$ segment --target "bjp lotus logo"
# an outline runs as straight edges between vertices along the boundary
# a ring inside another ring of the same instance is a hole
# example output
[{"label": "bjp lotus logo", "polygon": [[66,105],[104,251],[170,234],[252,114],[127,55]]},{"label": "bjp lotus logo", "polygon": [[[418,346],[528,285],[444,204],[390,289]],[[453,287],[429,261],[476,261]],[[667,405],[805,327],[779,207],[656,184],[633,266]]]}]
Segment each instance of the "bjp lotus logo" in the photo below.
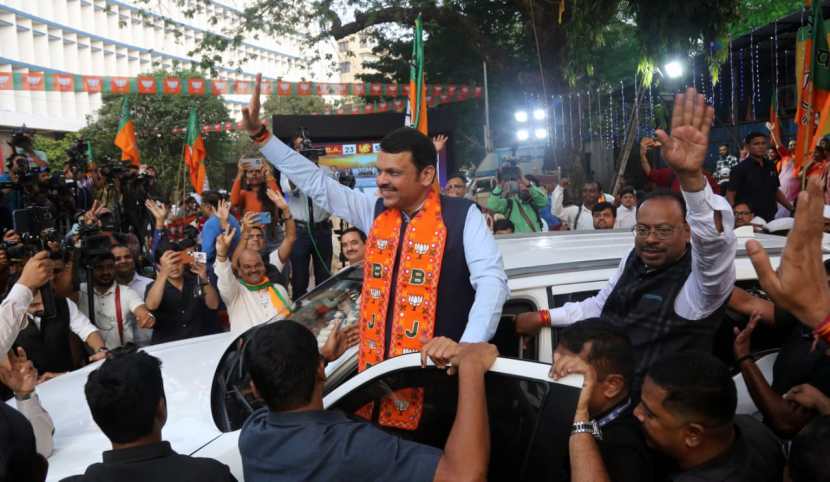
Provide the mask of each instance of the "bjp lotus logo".
[{"label": "bjp lotus logo", "polygon": [[410,295],[406,298],[408,302],[413,309],[416,308],[422,304],[423,304],[424,300],[424,296],[418,295]]},{"label": "bjp lotus logo", "polygon": [[388,240],[384,239],[382,240],[378,240],[377,243],[377,247],[381,250],[385,250],[388,246]]},{"label": "bjp lotus logo", "polygon": [[369,293],[370,297],[374,299],[380,299],[382,295],[381,290],[377,288],[370,288]]},{"label": "bjp lotus logo", "polygon": [[393,403],[396,409],[400,412],[405,412],[408,408],[410,404],[409,403],[409,402],[400,398],[396,398]]},{"label": "bjp lotus logo", "polygon": [[429,251],[429,244],[423,243],[415,243],[413,247],[414,251],[420,256],[421,256],[425,254]]}]

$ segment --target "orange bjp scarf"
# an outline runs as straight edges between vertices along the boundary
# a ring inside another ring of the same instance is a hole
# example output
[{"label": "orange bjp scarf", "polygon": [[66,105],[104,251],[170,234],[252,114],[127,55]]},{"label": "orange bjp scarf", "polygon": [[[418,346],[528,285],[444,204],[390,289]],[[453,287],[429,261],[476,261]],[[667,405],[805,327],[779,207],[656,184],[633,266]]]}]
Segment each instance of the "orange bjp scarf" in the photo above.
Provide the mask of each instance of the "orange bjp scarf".
[{"label": "orange bjp scarf", "polygon": [[[434,336],[438,286],[447,235],[447,230],[442,218],[440,195],[437,189],[432,189],[422,207],[404,228],[402,215],[399,209],[387,209],[376,218],[368,237],[364,265],[364,280],[361,299],[360,346],[358,357],[358,370],[362,371],[386,359],[392,357],[419,351]],[[401,389],[387,396],[381,401],[379,420],[381,425],[408,430],[417,429],[423,408],[423,389]],[[390,346],[385,347],[387,312],[390,306],[390,295],[394,292]],[[373,410],[373,403],[359,409],[358,414],[370,420]],[[397,259],[397,279],[392,279]]]}]

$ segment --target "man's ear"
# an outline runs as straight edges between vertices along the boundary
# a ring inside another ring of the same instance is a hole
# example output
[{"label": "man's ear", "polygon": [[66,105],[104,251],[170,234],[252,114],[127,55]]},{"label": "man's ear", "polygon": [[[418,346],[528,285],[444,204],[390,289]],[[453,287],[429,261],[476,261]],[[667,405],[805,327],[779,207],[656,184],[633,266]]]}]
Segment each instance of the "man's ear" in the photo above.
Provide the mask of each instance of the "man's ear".
[{"label": "man's ear", "polygon": [[623,376],[619,374],[611,374],[606,376],[602,383],[602,392],[605,398],[610,399],[617,397],[620,394],[626,389],[625,381]]},{"label": "man's ear", "polygon": [[166,424],[167,416],[166,398],[162,397],[159,401],[157,406],[156,415],[156,419],[159,424],[160,429]]},{"label": "man's ear", "polygon": [[318,366],[317,373],[317,379],[320,383],[324,383],[326,381],[325,366],[325,362],[321,356]]},{"label": "man's ear", "polygon": [[703,444],[705,428],[701,425],[696,423],[688,423],[684,429],[683,438],[685,445],[689,448],[696,448]]},{"label": "man's ear", "polygon": [[249,383],[249,388],[250,386],[251,391],[255,398],[262,400],[262,398],[256,386],[253,381],[252,379]]},{"label": "man's ear", "polygon": [[426,167],[421,170],[418,177],[418,181],[421,185],[426,187],[432,185],[435,181],[437,173],[435,166],[430,165]]}]

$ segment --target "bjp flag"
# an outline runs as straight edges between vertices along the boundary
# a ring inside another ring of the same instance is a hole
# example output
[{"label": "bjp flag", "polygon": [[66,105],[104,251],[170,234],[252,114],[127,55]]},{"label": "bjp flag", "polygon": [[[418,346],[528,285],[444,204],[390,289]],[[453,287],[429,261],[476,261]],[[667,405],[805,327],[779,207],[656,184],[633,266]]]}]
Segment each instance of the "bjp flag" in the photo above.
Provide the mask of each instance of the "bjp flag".
[{"label": "bjp flag", "polygon": [[413,50],[410,65],[409,101],[407,107],[407,114],[405,118],[405,125],[416,129],[425,135],[428,135],[427,118],[427,105],[424,81],[425,76],[424,68],[423,34],[422,19],[420,15],[416,20],[415,33],[413,41]]},{"label": "bjp flag", "polygon": [[199,127],[197,114],[195,108],[191,108],[189,118],[185,141],[184,152],[184,162],[188,169],[190,181],[195,191],[201,195],[204,190],[209,188],[207,180],[207,176],[204,161],[206,157],[206,148]]},{"label": "bjp flag", "polygon": [[206,91],[206,83],[204,79],[195,77],[188,79],[188,94],[192,96],[201,96],[205,95]]},{"label": "bjp flag", "polygon": [[803,49],[799,56],[797,69],[799,77],[797,77],[799,93],[796,116],[797,132],[793,171],[798,172],[812,160],[812,152],[823,136],[830,132],[830,49],[828,49],[827,30],[825,26],[822,9],[822,2],[818,0],[811,2],[807,0],[804,5],[812,8],[812,12],[808,26],[799,30],[798,49]]},{"label": "bjp flag", "polygon": [[121,160],[130,160],[131,164],[138,166],[140,165],[140,157],[136,137],[134,124],[129,115],[129,98],[125,96],[122,102],[122,108],[118,131],[114,141],[114,144],[121,149],[122,153]]}]

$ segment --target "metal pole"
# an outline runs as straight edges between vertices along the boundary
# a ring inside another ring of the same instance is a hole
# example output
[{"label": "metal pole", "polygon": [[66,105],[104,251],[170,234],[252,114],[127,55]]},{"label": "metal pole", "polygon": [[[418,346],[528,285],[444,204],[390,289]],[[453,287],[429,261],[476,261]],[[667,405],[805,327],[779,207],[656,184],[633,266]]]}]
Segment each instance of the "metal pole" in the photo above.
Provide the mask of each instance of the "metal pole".
[{"label": "metal pole", "polygon": [[483,73],[484,95],[484,107],[485,113],[484,132],[485,152],[489,153],[493,152],[492,137],[490,127],[489,104],[489,95],[488,84],[487,65],[485,60],[483,63]]}]

